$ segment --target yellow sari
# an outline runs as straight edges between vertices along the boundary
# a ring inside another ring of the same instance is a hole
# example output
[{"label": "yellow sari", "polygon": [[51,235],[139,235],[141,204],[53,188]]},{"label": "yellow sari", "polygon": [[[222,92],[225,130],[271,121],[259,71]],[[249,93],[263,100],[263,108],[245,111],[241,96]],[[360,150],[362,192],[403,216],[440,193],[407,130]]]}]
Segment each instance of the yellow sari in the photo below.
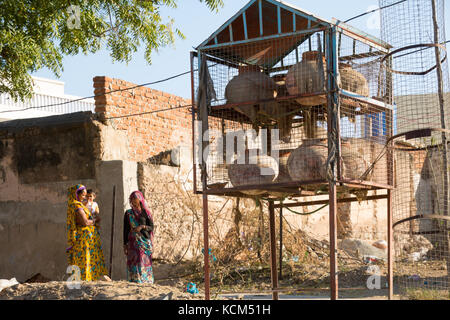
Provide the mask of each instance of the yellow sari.
[{"label": "yellow sari", "polygon": [[67,232],[68,247],[66,250],[69,266],[77,266],[80,270],[81,281],[92,281],[97,280],[104,275],[107,275],[98,229],[96,226],[81,226],[76,224],[76,213],[78,209],[82,209],[85,213],[88,220],[91,216],[90,211],[78,200],[76,192],[85,187],[81,184],[68,188]]}]

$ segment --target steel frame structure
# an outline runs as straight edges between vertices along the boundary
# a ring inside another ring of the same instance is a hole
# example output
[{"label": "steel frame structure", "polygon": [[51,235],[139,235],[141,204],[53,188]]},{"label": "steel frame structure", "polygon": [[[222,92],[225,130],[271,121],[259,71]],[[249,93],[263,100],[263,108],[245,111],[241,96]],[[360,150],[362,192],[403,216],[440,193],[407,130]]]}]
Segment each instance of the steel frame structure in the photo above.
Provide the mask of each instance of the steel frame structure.
[{"label": "steel frame structure", "polygon": [[[327,21],[280,1],[270,0],[252,0],[236,14],[191,53],[191,75],[192,101],[195,102],[192,111],[192,146],[194,152],[196,146],[194,120],[202,119],[202,128],[199,134],[203,135],[208,129],[208,116],[214,116],[217,111],[230,109],[236,104],[206,105],[206,98],[202,102],[196,97],[195,82],[207,81],[200,76],[196,80],[195,57],[199,60],[198,66],[202,65],[201,60],[206,58],[210,62],[233,65],[223,56],[210,56],[207,51],[244,45],[278,38],[293,37],[301,35],[307,36],[319,32],[323,34],[327,67],[326,89],[328,122],[328,152],[330,161],[328,169],[331,173],[326,180],[286,182],[263,187],[268,191],[278,191],[287,192],[297,201],[287,205],[293,207],[329,203],[330,268],[330,296],[332,300],[338,299],[337,240],[337,203],[358,201],[355,196],[338,199],[337,194],[339,188],[347,188],[371,190],[386,190],[386,195],[368,196],[365,200],[375,200],[386,199],[388,203],[387,212],[388,274],[389,299],[393,299],[393,245],[392,204],[393,174],[388,174],[387,183],[377,183],[369,181],[345,179],[341,173],[340,162],[335,159],[340,159],[340,102],[344,100],[348,103],[364,103],[369,108],[376,108],[390,115],[387,119],[393,119],[392,94],[384,102],[359,95],[341,88],[335,80],[339,78],[339,58],[338,49],[339,35],[344,34],[351,38],[369,45],[378,51],[366,53],[370,55],[383,57],[389,54],[391,46],[386,43],[337,20]],[[207,181],[207,172],[206,165],[202,164],[199,171],[194,159],[194,193],[203,196],[203,218],[204,252],[209,252],[208,196],[247,197],[241,192],[261,187],[261,185],[251,185],[228,188],[209,188]],[[275,209],[283,206],[277,198],[268,201],[269,213],[270,236],[272,296],[274,300],[278,300],[281,289],[278,285],[275,233]],[[262,5],[265,1],[277,7],[276,29],[278,34],[264,35]],[[247,9],[252,5],[259,5],[259,35],[253,38],[249,37]],[[328,200],[302,201],[302,197],[317,195],[307,187],[319,184],[324,185],[328,193]],[[210,275],[209,256],[204,254],[204,263],[205,299],[210,300]],[[231,24],[237,17],[242,17],[244,28],[244,40],[237,40]],[[280,15],[281,9],[289,11],[292,15],[292,31],[282,32],[286,27],[282,25]],[[323,92],[275,98],[276,101],[323,94]],[[296,28],[299,17],[307,20],[307,28],[300,30]],[[393,173],[393,159],[388,150],[388,173]],[[388,137],[393,135],[393,124],[391,120],[386,124]],[[222,41],[224,32],[228,34],[226,40]],[[198,176],[201,183],[201,190],[197,185]],[[251,104],[255,101],[250,101],[246,104]],[[387,143],[392,144],[391,138]]]}]

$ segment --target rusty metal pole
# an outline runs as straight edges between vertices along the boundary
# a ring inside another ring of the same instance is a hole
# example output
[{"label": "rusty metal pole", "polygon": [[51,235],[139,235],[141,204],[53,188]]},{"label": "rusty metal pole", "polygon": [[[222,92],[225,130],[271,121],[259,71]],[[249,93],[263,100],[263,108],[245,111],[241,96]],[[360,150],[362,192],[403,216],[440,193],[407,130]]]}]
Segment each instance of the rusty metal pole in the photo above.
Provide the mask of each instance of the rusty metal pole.
[{"label": "rusty metal pole", "polygon": [[[388,252],[387,256],[388,260],[387,271],[388,293],[388,299],[392,301],[394,293],[394,280],[393,282],[394,272],[393,267],[394,263],[394,259],[393,216],[393,191],[390,189],[387,190],[387,232]],[[387,179],[388,185],[393,187],[395,184],[394,167],[393,142],[392,140],[388,143],[387,156]],[[387,103],[392,106],[394,101],[393,92],[393,77],[391,72],[393,63],[393,59],[391,55],[387,61],[387,82],[388,86],[387,99]],[[393,111],[392,110],[387,113],[386,121],[387,133],[389,138],[394,135],[393,121],[394,121]]]},{"label": "rusty metal pole", "polygon": [[208,208],[208,198],[207,194],[203,193],[203,222],[204,244],[204,273],[205,273],[204,277],[205,285],[205,300],[210,300],[210,278],[209,255],[209,239]]},{"label": "rusty metal pole", "polygon": [[272,299],[277,301],[279,297],[277,291],[273,291],[278,289],[278,278],[277,269],[276,252],[276,248],[275,225],[275,217],[274,202],[269,200],[269,218],[270,240],[270,254],[271,268],[272,294]]},{"label": "rusty metal pole", "polygon": [[280,242],[279,249],[280,247],[279,258],[279,278],[281,281],[282,277],[282,270],[283,252],[283,207],[281,206],[279,211],[280,213],[280,218],[279,225],[280,231],[279,229],[280,237]]},{"label": "rusty metal pole", "polygon": [[393,275],[393,247],[394,243],[393,238],[393,214],[392,207],[393,209],[392,202],[392,191],[388,189],[388,195],[387,218],[387,224],[388,228],[387,232],[388,252],[388,268],[387,272],[388,284],[389,293],[388,291],[388,299],[391,300],[393,299],[394,290]]},{"label": "rusty metal pole", "polygon": [[[450,178],[448,166],[449,165],[448,158],[448,140],[445,131],[447,129],[445,109],[446,108],[444,94],[444,78],[441,59],[440,49],[439,45],[440,41],[439,36],[439,29],[436,0],[431,0],[432,4],[432,13],[434,32],[434,41],[437,46],[435,47],[436,67],[440,112],[441,128],[444,129],[441,136],[443,148],[442,160],[443,176],[443,204],[442,213],[445,217],[449,215],[450,188]],[[450,249],[450,232],[445,231],[447,254],[446,258],[447,270],[447,285],[450,289],[450,257],[448,256]],[[449,227],[447,222],[445,230]]]},{"label": "rusty metal pole", "polygon": [[194,61],[195,53],[191,51],[190,55],[191,81],[191,101],[192,107],[191,105],[192,111],[191,110],[192,122],[192,156],[193,164],[192,162],[193,168],[193,190],[194,194],[197,194],[197,175],[196,158],[195,129],[195,123],[196,117],[195,119],[196,111],[195,94],[194,67]]},{"label": "rusty metal pole", "polygon": [[336,213],[337,205],[337,198],[336,183],[332,182],[329,182],[329,219],[330,245],[330,280],[331,300],[338,300],[338,288],[337,265],[337,228],[337,217]]},{"label": "rusty metal pole", "polygon": [[205,292],[205,300],[210,300],[210,280],[209,257],[209,237],[208,208],[207,183],[207,168],[206,157],[204,157],[204,153],[208,148],[209,143],[208,124],[209,111],[207,97],[207,60],[206,56],[202,54],[198,58],[200,62],[199,83],[199,93],[197,98],[199,106],[199,117],[201,121],[201,131],[199,139],[201,139],[201,159],[199,159],[201,166],[202,195],[203,199],[203,224],[204,246],[204,270]]},{"label": "rusty metal pole", "polygon": [[339,78],[337,48],[337,31],[334,27],[327,30],[325,33],[326,44],[325,49],[327,64],[327,100],[328,106],[327,110],[328,124],[328,149],[327,172],[327,176],[329,187],[329,226],[330,248],[330,296],[331,300],[338,300],[337,253],[337,182],[340,175],[340,168],[339,164],[340,160],[340,149],[339,120],[340,116],[339,95]]}]

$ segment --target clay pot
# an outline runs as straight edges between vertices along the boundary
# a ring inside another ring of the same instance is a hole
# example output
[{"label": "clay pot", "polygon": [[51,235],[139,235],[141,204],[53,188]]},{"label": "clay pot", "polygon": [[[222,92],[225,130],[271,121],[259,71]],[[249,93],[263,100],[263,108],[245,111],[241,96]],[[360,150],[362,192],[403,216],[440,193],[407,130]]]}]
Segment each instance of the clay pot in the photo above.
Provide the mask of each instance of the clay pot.
[{"label": "clay pot", "polygon": [[[294,181],[302,181],[327,180],[327,172],[328,146],[326,140],[312,139],[306,141],[299,147],[290,154],[287,165],[290,177]],[[355,180],[359,180],[370,166],[370,162],[365,159],[364,154],[360,153],[352,147],[350,143],[341,143],[341,173],[344,178]],[[371,179],[369,175],[365,180]]]},{"label": "clay pot", "polygon": [[239,164],[237,159],[233,161],[233,163],[228,166],[228,174],[231,184],[235,187],[250,185],[261,185],[261,190],[249,190],[241,191],[242,193],[250,195],[257,195],[265,193],[264,189],[264,185],[273,183],[277,178],[279,174],[279,167],[277,161],[272,157],[265,155],[255,155],[249,156],[249,152],[247,150],[245,157],[245,163]]},{"label": "clay pot", "polygon": [[290,176],[293,181],[303,181],[322,180],[326,179],[326,163],[328,156],[328,147],[326,141],[315,139],[306,141],[291,153],[288,159],[287,164],[288,171]]},{"label": "clay pot", "polygon": [[[319,53],[316,51],[309,51],[302,54],[302,61],[290,68],[286,77],[286,86],[290,95],[297,95],[301,94],[326,92],[326,75],[327,67],[325,58],[322,54],[322,64],[319,63]],[[339,63],[339,70],[341,82],[340,86],[341,88],[363,96],[369,96],[370,93],[367,81],[363,75],[354,69],[349,64]],[[299,104],[306,106],[313,106],[322,105],[327,103],[327,99],[326,94],[312,97],[303,97],[296,100]]]}]

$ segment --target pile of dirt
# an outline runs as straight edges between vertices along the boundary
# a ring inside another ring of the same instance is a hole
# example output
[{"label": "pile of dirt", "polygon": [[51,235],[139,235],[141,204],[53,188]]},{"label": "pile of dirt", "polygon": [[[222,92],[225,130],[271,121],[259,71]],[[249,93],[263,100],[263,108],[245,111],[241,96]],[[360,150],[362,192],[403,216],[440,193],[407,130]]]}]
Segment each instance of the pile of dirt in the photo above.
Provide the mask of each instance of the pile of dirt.
[{"label": "pile of dirt", "polygon": [[204,294],[191,294],[184,291],[184,287],[181,283],[174,286],[169,286],[154,284],[138,284],[125,281],[113,281],[109,282],[103,281],[85,282],[81,282],[79,288],[71,288],[68,282],[62,281],[52,281],[43,283],[36,282],[19,284],[5,289],[0,292],[0,300],[97,300],[197,300],[204,299]]}]

